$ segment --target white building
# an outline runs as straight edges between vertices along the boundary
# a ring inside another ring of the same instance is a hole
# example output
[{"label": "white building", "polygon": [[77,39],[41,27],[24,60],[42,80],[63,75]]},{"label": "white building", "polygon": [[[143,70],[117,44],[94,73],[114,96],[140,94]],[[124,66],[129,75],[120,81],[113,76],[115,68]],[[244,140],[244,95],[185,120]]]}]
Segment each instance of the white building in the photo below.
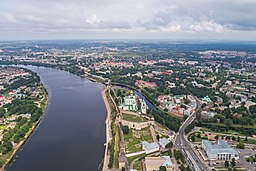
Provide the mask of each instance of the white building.
[{"label": "white building", "polygon": [[170,142],[170,140],[166,138],[160,138],[159,141],[160,146],[163,148],[165,148],[167,144],[171,143]]},{"label": "white building", "polygon": [[124,102],[121,107],[123,110],[132,111],[137,111],[138,109],[137,105],[136,96],[135,97],[133,90],[132,92],[131,90],[130,95],[124,97]]},{"label": "white building", "polygon": [[142,144],[142,148],[145,152],[147,154],[152,153],[158,151],[159,151],[159,145],[156,143],[155,142],[151,143],[150,143],[146,141],[142,141],[141,144]]},{"label": "white building", "polygon": [[213,143],[207,140],[202,140],[202,148],[205,150],[209,160],[232,160],[232,158],[235,158],[237,160],[239,159],[239,155],[237,151],[228,144],[228,143],[223,140],[218,140],[217,144],[213,144]]},{"label": "white building", "polygon": [[146,114],[147,112],[147,105],[144,99],[140,100],[140,107],[141,113]]}]

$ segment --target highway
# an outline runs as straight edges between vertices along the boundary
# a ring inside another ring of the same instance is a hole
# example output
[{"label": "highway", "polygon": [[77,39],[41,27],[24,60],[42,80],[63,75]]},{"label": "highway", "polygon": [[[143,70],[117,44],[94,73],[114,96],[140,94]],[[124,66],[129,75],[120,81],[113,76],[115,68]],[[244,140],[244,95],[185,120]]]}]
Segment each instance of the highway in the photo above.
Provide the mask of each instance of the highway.
[{"label": "highway", "polygon": [[[207,171],[208,169],[207,165],[204,164],[199,157],[195,152],[190,144],[191,143],[187,141],[184,131],[187,126],[193,122],[196,117],[196,111],[194,111],[183,123],[180,128],[176,136],[176,138],[174,142],[174,146],[182,152],[187,162],[192,170],[197,171]],[[199,105],[197,110],[201,108],[200,102],[198,100],[198,103]]]}]

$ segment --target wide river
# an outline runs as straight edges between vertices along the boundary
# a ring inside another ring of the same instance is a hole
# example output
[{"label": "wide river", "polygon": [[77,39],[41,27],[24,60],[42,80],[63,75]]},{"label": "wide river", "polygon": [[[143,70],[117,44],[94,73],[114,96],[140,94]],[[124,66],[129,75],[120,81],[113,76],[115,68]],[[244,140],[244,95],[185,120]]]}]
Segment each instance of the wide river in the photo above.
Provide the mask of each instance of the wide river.
[{"label": "wide river", "polygon": [[76,76],[67,72],[49,68],[28,66],[27,68],[33,70],[40,76],[42,81],[46,86],[50,94],[49,103],[47,110],[41,123],[31,136],[24,146],[16,154],[13,162],[6,167],[6,171],[96,171],[104,156],[105,130],[106,109],[103,101],[101,95],[102,86],[97,83],[91,82],[87,79]]}]

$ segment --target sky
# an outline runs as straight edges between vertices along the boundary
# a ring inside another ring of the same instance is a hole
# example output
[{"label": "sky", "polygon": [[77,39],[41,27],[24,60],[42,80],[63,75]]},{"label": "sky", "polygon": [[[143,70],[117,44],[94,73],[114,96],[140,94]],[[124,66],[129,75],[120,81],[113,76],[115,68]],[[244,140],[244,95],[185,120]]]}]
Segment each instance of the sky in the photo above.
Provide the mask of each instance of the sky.
[{"label": "sky", "polygon": [[215,40],[256,40],[256,0],[0,0],[0,40],[26,40],[89,39],[160,39],[177,40],[182,39]]}]

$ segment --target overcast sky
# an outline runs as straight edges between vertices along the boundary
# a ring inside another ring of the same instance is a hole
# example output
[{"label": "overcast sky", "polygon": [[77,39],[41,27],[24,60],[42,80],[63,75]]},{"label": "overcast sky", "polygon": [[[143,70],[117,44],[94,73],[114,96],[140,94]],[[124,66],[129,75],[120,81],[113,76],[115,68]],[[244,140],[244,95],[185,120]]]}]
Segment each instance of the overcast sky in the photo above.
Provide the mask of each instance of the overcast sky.
[{"label": "overcast sky", "polygon": [[41,39],[172,39],[212,39],[235,40],[256,40],[256,0],[0,0],[0,40],[18,40]]}]

